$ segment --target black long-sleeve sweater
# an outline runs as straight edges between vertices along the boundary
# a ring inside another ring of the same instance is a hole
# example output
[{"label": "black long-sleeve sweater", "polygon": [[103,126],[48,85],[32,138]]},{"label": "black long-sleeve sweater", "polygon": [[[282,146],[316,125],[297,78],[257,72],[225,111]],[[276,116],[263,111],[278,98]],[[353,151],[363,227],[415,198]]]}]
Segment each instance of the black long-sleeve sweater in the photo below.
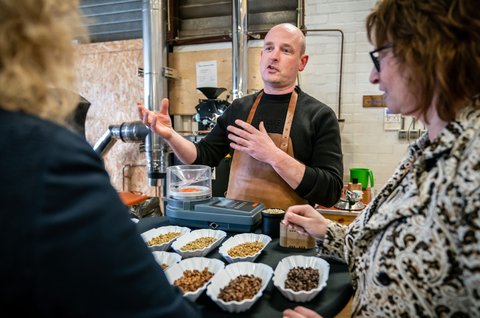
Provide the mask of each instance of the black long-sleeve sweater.
[{"label": "black long-sleeve sweater", "polygon": [[0,196],[2,221],[0,225],[0,283],[0,317],[142,317],[201,317],[198,308],[182,296],[179,290],[173,288],[128,216],[128,211],[111,184],[102,162],[84,138],[48,121],[18,112],[9,112],[0,109],[0,134],[7,137],[0,139],[0,173],[1,177]]},{"label": "black long-sleeve sweater", "polygon": [[[331,108],[305,93],[297,87],[298,98],[290,135],[292,141],[295,158],[307,166],[301,182],[295,190],[300,196],[308,200],[311,204],[316,203],[326,206],[332,206],[339,200],[343,183],[343,167],[340,132],[336,116]],[[233,101],[222,116],[218,118],[216,125],[208,135],[196,144],[197,150],[197,157],[195,163],[215,166],[229,153],[233,156],[234,152],[229,145],[227,126],[233,125],[236,119],[246,120],[257,94],[253,94]],[[252,120],[252,125],[258,129],[260,121],[264,122],[267,132],[282,134],[286,115],[291,94],[277,95],[264,94]]]}]

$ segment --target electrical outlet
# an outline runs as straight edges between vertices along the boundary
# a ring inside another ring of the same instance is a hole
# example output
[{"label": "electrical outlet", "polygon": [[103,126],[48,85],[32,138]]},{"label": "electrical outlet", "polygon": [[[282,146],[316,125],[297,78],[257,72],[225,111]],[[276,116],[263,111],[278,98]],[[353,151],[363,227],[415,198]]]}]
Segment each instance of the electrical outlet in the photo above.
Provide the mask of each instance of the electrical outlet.
[{"label": "electrical outlet", "polygon": [[398,138],[401,140],[406,140],[407,138],[407,131],[405,130],[399,130],[398,134]]},{"label": "electrical outlet", "polygon": [[413,131],[408,131],[408,139],[417,139],[419,136],[419,130],[411,130]]}]

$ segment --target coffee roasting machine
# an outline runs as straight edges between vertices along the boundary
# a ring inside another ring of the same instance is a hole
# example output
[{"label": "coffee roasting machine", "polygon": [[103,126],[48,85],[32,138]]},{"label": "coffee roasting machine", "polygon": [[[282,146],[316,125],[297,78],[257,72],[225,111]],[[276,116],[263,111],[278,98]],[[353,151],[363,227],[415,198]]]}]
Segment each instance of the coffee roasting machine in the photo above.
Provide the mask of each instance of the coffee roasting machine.
[{"label": "coffee roasting machine", "polygon": [[221,116],[230,104],[227,100],[216,99],[218,96],[226,90],[225,88],[207,87],[200,87],[196,89],[201,91],[208,99],[200,99],[199,104],[195,106],[197,113],[193,116],[194,120],[198,123],[198,129],[199,133],[204,133],[210,131],[216,124],[217,118]]}]

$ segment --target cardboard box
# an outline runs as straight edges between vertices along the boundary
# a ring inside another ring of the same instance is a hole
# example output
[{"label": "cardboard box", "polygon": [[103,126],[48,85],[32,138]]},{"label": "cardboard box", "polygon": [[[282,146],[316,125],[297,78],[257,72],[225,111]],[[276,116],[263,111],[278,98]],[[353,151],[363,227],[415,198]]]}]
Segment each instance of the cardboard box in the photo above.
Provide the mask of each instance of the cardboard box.
[{"label": "cardboard box", "polygon": [[282,221],[280,224],[280,246],[290,248],[297,248],[310,249],[315,247],[315,239],[309,235],[305,235],[301,234],[294,230],[287,228]]}]

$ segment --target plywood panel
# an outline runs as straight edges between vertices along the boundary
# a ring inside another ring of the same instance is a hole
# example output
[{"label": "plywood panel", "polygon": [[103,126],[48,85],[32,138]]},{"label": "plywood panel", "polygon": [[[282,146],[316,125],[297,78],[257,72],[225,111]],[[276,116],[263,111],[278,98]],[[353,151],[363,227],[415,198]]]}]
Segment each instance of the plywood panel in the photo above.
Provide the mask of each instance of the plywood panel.
[{"label": "plywood panel", "polygon": [[[79,93],[91,102],[85,124],[87,141],[93,146],[110,125],[118,125],[124,122],[129,122],[139,120],[135,101],[143,99],[143,79],[137,75],[138,68],[143,66],[143,49],[141,40],[130,40],[80,45],[78,49],[79,57],[76,65],[78,80],[77,88]],[[135,143],[124,143],[118,140],[108,153],[103,158],[106,169],[109,173],[112,185],[119,191],[135,191],[155,196],[156,189],[149,187],[146,176],[146,162],[145,153],[139,152],[139,145]]]},{"label": "plywood panel", "polygon": [[[205,96],[196,90],[196,62],[216,60],[217,64],[217,82],[219,87],[224,87],[228,90],[221,94],[219,98],[226,99],[227,95],[231,95],[232,85],[232,57],[231,49],[217,49],[213,50],[184,52],[174,52],[169,55],[169,66],[173,68],[178,72],[179,78],[170,80],[169,85],[169,91],[171,104],[170,109],[170,114],[175,115],[192,115],[196,112],[194,107],[198,104],[200,98],[204,100]],[[263,88],[262,84],[259,69],[260,54],[261,48],[250,48],[248,54],[248,90],[257,90]]]}]

